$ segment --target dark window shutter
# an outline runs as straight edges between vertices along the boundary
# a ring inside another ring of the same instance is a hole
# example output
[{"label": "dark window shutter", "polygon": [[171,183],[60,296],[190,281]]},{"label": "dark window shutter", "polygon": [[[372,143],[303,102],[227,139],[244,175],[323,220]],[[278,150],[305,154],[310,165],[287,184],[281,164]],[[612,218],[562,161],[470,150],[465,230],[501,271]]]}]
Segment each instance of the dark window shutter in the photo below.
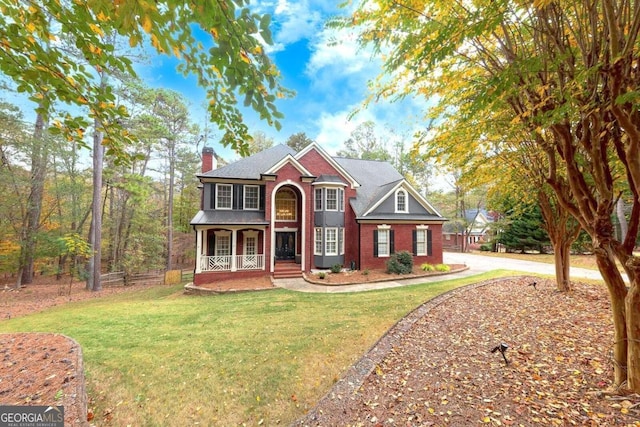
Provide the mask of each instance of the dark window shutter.
[{"label": "dark window shutter", "polygon": [[216,203],[216,185],[214,184],[209,184],[211,196],[210,200],[210,204],[209,208],[211,209],[215,209]]},{"label": "dark window shutter", "polygon": [[215,241],[215,235],[212,233],[208,235],[208,239],[207,256],[212,256],[214,255]]},{"label": "dark window shutter", "polygon": [[265,201],[266,187],[264,186],[260,186],[259,197],[259,209],[264,211],[265,209]]},{"label": "dark window shutter", "polygon": [[373,253],[374,257],[378,257],[378,230],[374,230],[373,233]]},{"label": "dark window shutter", "polygon": [[389,230],[389,252],[390,254],[394,254],[395,253],[394,236],[394,230]]},{"label": "dark window shutter", "polygon": [[232,208],[235,210],[239,210],[243,209],[243,186],[241,185],[233,185],[233,192],[232,196],[233,196]]},{"label": "dark window shutter", "polygon": [[432,255],[432,230],[428,229],[427,232],[427,255],[430,256]]},{"label": "dark window shutter", "polygon": [[412,243],[413,255],[416,256],[417,254],[417,232],[418,231],[414,230],[412,232]]}]

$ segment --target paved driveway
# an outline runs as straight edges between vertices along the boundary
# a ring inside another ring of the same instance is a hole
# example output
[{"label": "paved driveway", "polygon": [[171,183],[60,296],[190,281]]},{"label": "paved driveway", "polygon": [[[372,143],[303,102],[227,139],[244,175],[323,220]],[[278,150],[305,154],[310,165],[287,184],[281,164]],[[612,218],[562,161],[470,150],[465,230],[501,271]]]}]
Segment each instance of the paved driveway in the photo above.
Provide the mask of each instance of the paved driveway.
[{"label": "paved driveway", "polygon": [[[290,279],[280,279],[273,281],[276,286],[292,290],[307,292],[334,293],[353,292],[404,286],[411,284],[423,283],[476,275],[485,272],[498,269],[519,271],[525,273],[536,273],[550,275],[555,275],[555,266],[551,264],[505,258],[501,258],[464,253],[452,253],[444,252],[444,264],[464,264],[470,267],[462,272],[441,276],[424,277],[391,281],[350,285],[332,286],[312,284],[300,278]],[[581,268],[571,268],[570,274],[572,279],[586,278],[600,280],[601,276],[598,271]]]},{"label": "paved driveway", "polygon": [[[472,272],[476,274],[499,269],[520,271],[530,273],[537,273],[542,274],[555,275],[555,266],[551,264],[507,258],[501,258],[490,256],[485,256],[476,254],[444,252],[444,263],[449,264],[466,264]],[[584,278],[589,279],[602,280],[599,271],[572,267],[570,270],[570,278],[575,279]]]}]

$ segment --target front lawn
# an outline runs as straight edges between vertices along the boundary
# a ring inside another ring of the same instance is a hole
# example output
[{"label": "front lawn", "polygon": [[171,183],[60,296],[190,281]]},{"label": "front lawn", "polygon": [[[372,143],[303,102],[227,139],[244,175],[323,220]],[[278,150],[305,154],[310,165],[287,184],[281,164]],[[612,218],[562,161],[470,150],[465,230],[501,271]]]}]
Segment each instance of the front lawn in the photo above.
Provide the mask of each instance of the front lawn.
[{"label": "front lawn", "polygon": [[35,331],[63,333],[77,340],[83,348],[90,406],[95,414],[94,424],[149,426],[289,424],[310,409],[352,363],[356,361],[391,326],[418,305],[447,290],[507,273],[494,273],[462,279],[376,291],[347,294],[311,294],[280,290],[201,297],[183,295],[179,286],[157,288],[71,303],[36,314],[0,322],[0,332]]}]

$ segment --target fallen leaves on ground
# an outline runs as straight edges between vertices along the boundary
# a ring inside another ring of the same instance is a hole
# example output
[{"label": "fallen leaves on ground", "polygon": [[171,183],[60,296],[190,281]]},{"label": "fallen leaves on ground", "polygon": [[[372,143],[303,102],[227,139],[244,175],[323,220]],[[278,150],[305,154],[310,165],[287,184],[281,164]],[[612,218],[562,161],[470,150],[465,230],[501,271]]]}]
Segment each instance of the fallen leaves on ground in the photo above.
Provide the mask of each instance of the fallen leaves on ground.
[{"label": "fallen leaves on ground", "polygon": [[[613,332],[607,293],[604,285],[575,284],[572,293],[557,293],[554,281],[523,277],[509,279],[463,291],[433,307],[396,341],[391,349],[374,367],[354,394],[345,396],[330,393],[300,424],[306,425],[381,426],[393,425],[414,426],[461,426],[484,425],[511,426],[640,426],[640,396],[610,393],[613,375],[612,354]],[[500,351],[490,352],[502,342],[508,346],[503,356]]]}]

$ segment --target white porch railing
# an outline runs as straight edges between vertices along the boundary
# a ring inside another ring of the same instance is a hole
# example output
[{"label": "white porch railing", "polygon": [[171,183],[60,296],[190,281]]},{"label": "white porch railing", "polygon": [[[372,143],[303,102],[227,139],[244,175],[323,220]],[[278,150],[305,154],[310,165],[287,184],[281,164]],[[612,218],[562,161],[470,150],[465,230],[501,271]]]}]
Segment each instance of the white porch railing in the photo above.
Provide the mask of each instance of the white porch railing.
[{"label": "white porch railing", "polygon": [[232,271],[232,258],[235,258],[235,270],[256,270],[264,268],[264,254],[257,254],[255,255],[244,255],[208,256],[203,256],[200,260],[201,271]]}]

